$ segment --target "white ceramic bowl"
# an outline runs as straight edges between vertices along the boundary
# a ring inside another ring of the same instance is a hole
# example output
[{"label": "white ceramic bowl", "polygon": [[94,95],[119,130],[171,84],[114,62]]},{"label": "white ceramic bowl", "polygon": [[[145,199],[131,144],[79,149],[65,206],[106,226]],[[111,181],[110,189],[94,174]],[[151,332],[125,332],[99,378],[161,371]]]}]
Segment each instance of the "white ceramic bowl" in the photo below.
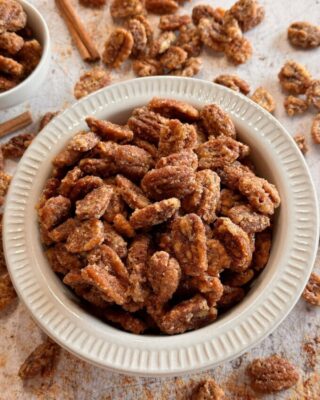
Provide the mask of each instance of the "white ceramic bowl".
[{"label": "white ceramic bowl", "polygon": [[27,15],[27,23],[32,29],[36,39],[41,43],[43,50],[41,60],[35,69],[28,77],[15,87],[0,94],[0,110],[2,110],[22,103],[37,94],[37,92],[47,75],[49,69],[51,53],[50,48],[51,48],[49,30],[47,25],[43,17],[35,7],[25,0],[18,0],[22,6]]},{"label": "white ceramic bowl", "polygon": [[[62,346],[87,361],[118,372],[148,376],[167,376],[205,369],[240,355],[272,332],[291,310],[299,298],[312,269],[318,243],[318,206],[315,191],[305,161],[293,140],[275,118],[247,98],[221,86],[204,81],[187,78],[165,77],[153,77],[133,80],[113,85],[89,96],[77,103],[56,118],[36,138],[20,162],[8,194],[4,219],[4,237],[5,253],[10,273],[18,294],[43,330]],[[218,104],[231,115],[242,139],[251,146],[254,160],[261,174],[276,184],[281,194],[282,204],[277,216],[272,250],[268,266],[254,283],[249,293],[241,303],[210,325],[196,331],[174,336],[139,336],[121,331],[89,315],[80,306],[78,301],[51,270],[40,244],[35,205],[51,169],[51,161],[76,131],[87,128],[84,120],[87,115],[94,115],[99,118],[110,118],[115,122],[123,122],[133,108],[147,103],[154,95],[184,100],[198,107],[214,102]]]}]

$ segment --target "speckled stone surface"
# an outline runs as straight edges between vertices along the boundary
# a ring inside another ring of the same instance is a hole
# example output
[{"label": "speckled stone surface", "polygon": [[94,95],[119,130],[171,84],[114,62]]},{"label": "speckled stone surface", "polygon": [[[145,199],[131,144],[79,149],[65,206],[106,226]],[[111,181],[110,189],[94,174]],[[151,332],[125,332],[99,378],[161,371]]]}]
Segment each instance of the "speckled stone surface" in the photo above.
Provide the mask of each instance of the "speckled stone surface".
[{"label": "speckled stone surface", "polygon": [[[301,299],[285,321],[263,342],[239,358],[201,374],[161,380],[120,376],[90,365],[63,351],[54,375],[44,379],[36,379],[23,385],[17,374],[20,364],[40,341],[42,334],[23,305],[17,301],[5,312],[0,313],[0,400],[24,399],[69,400],[140,400],[187,399],[194,385],[204,377],[213,376],[223,387],[231,400],[247,400],[261,398],[249,390],[244,371],[249,361],[256,357],[267,356],[275,353],[283,355],[296,364],[300,370],[301,378],[296,388],[274,396],[262,397],[266,399],[307,400],[320,400],[320,350],[314,343],[314,338],[320,336],[320,308],[311,307]],[[302,20],[319,23],[320,0],[260,0],[266,10],[265,22],[246,34],[252,43],[254,50],[253,58],[246,64],[236,68],[227,63],[225,57],[203,52],[203,71],[197,76],[201,79],[212,80],[221,73],[237,73],[251,84],[252,91],[259,86],[267,87],[275,97],[277,104],[275,115],[292,134],[301,133],[306,135],[310,148],[306,158],[314,179],[318,194],[320,193],[320,148],[311,143],[310,130],[312,118],[315,114],[312,110],[303,116],[289,119],[286,115],[283,106],[284,95],[280,90],[277,75],[285,60],[293,59],[305,64],[314,76],[320,78],[320,48],[310,51],[294,50],[286,40],[286,29],[291,22]],[[74,102],[73,87],[81,73],[91,67],[82,62],[71,41],[53,0],[30,0],[39,10],[48,22],[52,39],[52,63],[48,79],[36,96],[24,104],[0,113],[0,123],[27,109],[32,111],[35,122],[45,112],[66,108]],[[112,27],[108,6],[98,11],[78,6],[78,0],[73,0],[81,17],[101,50],[105,39]],[[112,74],[114,82],[132,78],[133,74],[128,63]],[[309,341],[315,352],[314,366],[310,367],[310,355],[303,349]],[[207,1],[215,6],[230,7],[232,0]],[[185,4],[186,12],[196,4],[207,2],[194,0]],[[314,269],[320,271],[320,253]],[[8,163],[9,169],[14,169],[14,163]],[[27,130],[32,132],[36,125]],[[155,23],[158,17],[151,17]]]}]

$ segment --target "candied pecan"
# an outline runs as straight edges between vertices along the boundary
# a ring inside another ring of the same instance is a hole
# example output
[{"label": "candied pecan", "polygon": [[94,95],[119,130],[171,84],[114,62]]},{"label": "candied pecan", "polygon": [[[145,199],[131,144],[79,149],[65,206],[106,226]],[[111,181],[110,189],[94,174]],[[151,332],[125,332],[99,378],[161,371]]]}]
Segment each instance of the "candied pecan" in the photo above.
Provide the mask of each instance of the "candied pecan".
[{"label": "candied pecan", "polygon": [[311,76],[309,72],[305,67],[298,63],[294,61],[287,61],[280,71],[278,75],[280,83],[282,89],[290,93],[295,94],[304,94],[307,90],[311,83]]},{"label": "candied pecan", "polygon": [[38,375],[45,376],[50,375],[53,371],[59,354],[61,349],[58,345],[49,338],[48,338],[33,350],[20,367],[18,374],[21,379],[29,379],[34,377]]},{"label": "candied pecan", "polygon": [[236,130],[233,122],[229,116],[216,104],[211,104],[206,106],[202,109],[200,113],[200,117],[201,123],[204,128],[206,132],[209,136],[217,136],[222,135],[229,136],[235,138],[236,136]]},{"label": "candied pecan", "polygon": [[[214,277],[206,273],[199,276],[193,277],[190,280],[190,284],[196,288],[201,293],[205,294],[210,293],[210,296],[209,296],[211,304],[216,303],[216,301],[220,298],[221,298],[223,291],[223,287],[220,281],[220,278],[216,277]],[[216,298],[215,302],[211,302],[214,297]]]},{"label": "candied pecan", "polygon": [[151,155],[154,160],[156,160],[158,157],[158,150],[156,146],[148,141],[137,138],[134,138],[134,139],[132,142],[133,145],[137,146],[146,151]]},{"label": "candied pecan", "polygon": [[252,48],[251,44],[245,37],[241,37],[234,40],[226,45],[224,50],[226,56],[229,61],[236,65],[245,63],[251,58],[252,54]]},{"label": "candied pecan", "polygon": [[195,57],[191,57],[186,60],[186,61],[182,66],[180,69],[176,69],[170,72],[172,73],[169,74],[177,76],[191,77],[195,75],[200,71],[202,63],[200,58]]},{"label": "candied pecan", "polygon": [[149,227],[160,224],[171,218],[180,207],[180,201],[175,198],[169,198],[152,204],[140,209],[136,209],[132,214],[130,218],[130,223],[134,229],[144,228]]},{"label": "candied pecan", "polygon": [[243,32],[245,32],[253,28],[257,25],[264,19],[265,13],[264,8],[259,4],[257,0],[238,0],[231,8],[229,11],[232,16],[237,19],[240,26]]},{"label": "candied pecan", "polygon": [[44,114],[40,120],[39,125],[38,132],[42,131],[47,124],[49,124],[49,122],[59,114],[58,110],[57,112],[48,112]]},{"label": "candied pecan", "polygon": [[68,197],[73,201],[75,201],[81,198],[84,198],[87,194],[93,190],[98,188],[103,185],[103,180],[100,178],[96,176],[87,175],[75,181],[70,187]]},{"label": "candied pecan", "polygon": [[152,42],[153,38],[153,29],[152,25],[144,15],[140,14],[136,15],[135,14],[134,19],[135,19],[142,23],[145,29],[145,30],[147,37],[147,43],[148,45]]},{"label": "candied pecan", "polygon": [[306,141],[306,137],[304,135],[300,134],[296,134],[294,137],[294,139],[298,147],[303,154],[305,154],[307,153],[309,149]]},{"label": "candied pecan", "polygon": [[225,398],[224,392],[220,387],[214,380],[215,379],[207,379],[207,380],[200,383],[197,387],[192,394],[191,400],[224,400]]},{"label": "candied pecan", "polygon": [[17,79],[13,78],[8,78],[0,75],[0,92],[3,92],[11,89],[15,87],[19,82]]},{"label": "candied pecan", "polygon": [[170,300],[177,289],[180,281],[181,273],[180,267],[176,259],[171,258],[169,254],[163,251],[158,251],[152,255],[149,261],[149,266],[147,272],[148,281],[150,282],[155,298],[151,301],[155,301],[159,304],[163,304]]},{"label": "candied pecan", "polygon": [[250,264],[252,257],[252,253],[249,236],[245,231],[235,224],[228,218],[221,217],[216,220],[215,225],[215,237],[220,240],[225,247],[228,253],[232,260],[231,266],[230,268],[235,271],[240,272],[246,270]]},{"label": "candied pecan", "polygon": [[241,287],[245,285],[251,281],[254,277],[254,270],[252,269],[247,269],[246,271],[238,272],[236,272],[232,271],[225,280],[226,285],[230,286],[231,287]]},{"label": "candied pecan", "polygon": [[96,218],[100,218],[105,212],[107,208],[114,190],[111,186],[103,185],[88,193],[83,199],[76,202],[76,210],[75,212],[78,218],[82,220],[85,219]]},{"label": "candied pecan", "polygon": [[128,220],[121,214],[117,214],[114,218],[113,222],[115,230],[121,234],[121,235],[126,237],[131,238],[135,236],[135,232],[134,229]]},{"label": "candied pecan", "polygon": [[193,6],[192,13],[192,22],[196,25],[198,25],[201,19],[204,18],[216,20],[221,21],[223,17],[219,9],[215,9],[209,5],[205,5],[201,4],[194,7]]},{"label": "candied pecan", "polygon": [[131,116],[128,120],[128,124],[129,128],[133,131],[135,136],[153,143],[158,143],[160,134],[162,131],[167,130],[168,119],[150,110],[146,107],[142,107],[134,109],[134,110]]},{"label": "candied pecan", "polygon": [[247,197],[249,202],[253,208],[262,213],[272,215],[277,207],[279,207],[280,203],[280,197],[278,192],[275,186],[264,179],[256,176],[245,175],[239,179],[239,190],[243,195]]},{"label": "candied pecan", "polygon": [[109,73],[103,69],[99,67],[95,67],[81,75],[74,88],[74,95],[77,100],[88,95],[110,84],[111,82],[111,78]]},{"label": "candied pecan", "polygon": [[129,180],[121,175],[117,175],[116,179],[116,183],[119,189],[119,192],[124,201],[134,210],[137,208],[140,209],[148,206],[150,203],[149,199],[145,196],[140,188]]},{"label": "candied pecan", "polygon": [[211,239],[207,241],[207,252],[208,266],[207,273],[212,276],[219,276],[220,272],[221,272],[225,269],[230,267],[232,261],[225,248],[219,240],[215,239]]},{"label": "candied pecan", "polygon": [[191,105],[184,102],[172,99],[167,99],[155,97],[149,102],[148,106],[151,110],[156,112],[166,117],[171,118],[175,118],[189,122],[195,121],[199,119],[199,112],[196,108]]},{"label": "candied pecan", "polygon": [[302,114],[308,109],[308,103],[306,100],[295,96],[290,95],[285,98],[284,105],[284,107],[288,115],[291,117],[295,115]]},{"label": "candied pecan", "polygon": [[[59,188],[59,194],[60,194],[65,197],[69,197],[74,187],[77,182],[82,176],[83,175],[81,169],[78,167],[74,167],[73,169],[69,171],[61,181]],[[102,181],[101,179],[101,183],[102,185]]]},{"label": "candied pecan", "polygon": [[103,214],[103,219],[110,223],[112,223],[114,219],[117,214],[122,214],[126,217],[126,206],[120,195],[118,188],[114,186],[113,194],[111,198],[107,209],[104,215]]},{"label": "candied pecan", "polygon": [[148,59],[134,60],[132,64],[133,70],[136,75],[140,77],[151,76],[159,75],[163,75],[164,71],[163,67],[160,62],[152,58],[146,58]]},{"label": "candied pecan", "polygon": [[205,228],[199,216],[195,214],[188,214],[184,216],[176,218],[173,222],[172,227],[172,242],[175,255],[184,273],[191,276],[198,276],[208,269],[205,229]]},{"label": "candied pecan", "polygon": [[144,53],[145,50],[147,45],[147,37],[146,30],[144,24],[137,19],[133,18],[127,22],[126,27],[131,34],[132,34],[133,40],[134,41],[132,51],[131,53],[132,57],[136,57]]},{"label": "candied pecan", "polygon": [[154,163],[152,158],[150,154],[144,150],[136,146],[130,145],[116,145],[113,155],[113,159],[119,172],[127,176],[132,179],[139,179],[143,177],[151,167]]},{"label": "candied pecan", "polygon": [[127,60],[131,53],[134,45],[134,40],[130,32],[122,28],[116,28],[109,36],[106,42],[102,58],[105,64],[114,68],[118,68],[123,62]]},{"label": "candied pecan", "polygon": [[189,57],[198,57],[200,54],[202,47],[201,37],[198,29],[193,24],[190,24],[186,25],[182,25],[179,29],[179,36],[176,44],[182,48],[188,53]]},{"label": "candied pecan", "polygon": [[110,224],[106,222],[103,223],[104,231],[104,243],[114,250],[118,255],[121,258],[125,258],[127,255],[127,245],[126,241],[122,238]]},{"label": "candied pecan", "polygon": [[83,264],[81,260],[77,254],[71,254],[66,248],[65,243],[58,243],[53,247],[49,248],[47,252],[47,257],[49,258],[51,266],[54,272],[60,273],[64,275],[72,270],[77,270],[82,268]]},{"label": "candied pecan", "polygon": [[52,161],[53,165],[59,169],[61,169],[65,167],[70,167],[76,164],[80,159],[82,155],[82,153],[71,149],[66,148],[59,153],[57,155]]},{"label": "candied pecan", "polygon": [[234,190],[223,188],[220,193],[219,203],[217,207],[218,212],[224,216],[227,216],[230,209],[235,206],[243,203],[243,198],[240,194],[233,191]]},{"label": "candied pecan", "polygon": [[303,298],[309,303],[313,305],[320,306],[320,277],[317,273],[312,273],[303,293]]},{"label": "candied pecan", "polygon": [[23,65],[11,58],[0,55],[0,72],[2,72],[6,74],[11,75],[15,77],[20,77],[24,74],[24,70]]},{"label": "candied pecan", "polygon": [[241,227],[245,232],[249,233],[253,233],[260,232],[264,230],[270,226],[270,219],[268,216],[255,212],[250,205],[236,205],[227,211],[227,215],[233,222]]},{"label": "candied pecan", "polygon": [[109,160],[102,159],[84,158],[80,161],[79,165],[80,169],[87,174],[91,174],[95,176],[108,177],[114,174],[116,171],[114,163]]},{"label": "candied pecan", "polygon": [[217,314],[216,310],[209,307],[205,298],[199,294],[190,299],[181,302],[164,315],[159,322],[160,329],[165,333],[170,334],[175,334],[182,333],[189,330],[197,329],[216,319]]},{"label": "candied pecan", "polygon": [[90,7],[101,7],[106,4],[106,0],[80,0],[80,3],[85,6]]},{"label": "candied pecan", "polygon": [[65,241],[78,224],[78,221],[72,218],[70,218],[66,220],[66,221],[59,225],[48,233],[49,236],[52,241],[57,242],[61,242]]},{"label": "candied pecan", "polygon": [[104,140],[125,141],[131,141],[133,137],[133,132],[125,126],[121,126],[104,120],[100,120],[96,118],[92,117],[86,117],[86,121],[90,129],[98,135]]},{"label": "candied pecan", "polygon": [[249,176],[253,177],[255,176],[253,172],[246,166],[237,161],[233,163],[225,165],[222,170],[221,168],[217,171],[221,179],[221,182],[229,188],[233,190],[238,190],[239,186],[239,181],[241,177],[249,175]]},{"label": "candied pecan", "polygon": [[238,76],[236,75],[230,75],[222,74],[215,78],[214,82],[221,85],[225,86],[237,92],[240,92],[247,96],[250,91],[250,87],[249,84]]},{"label": "candied pecan", "polygon": [[22,6],[18,1],[14,0],[0,0],[0,34],[6,31],[10,31],[15,32],[25,27],[27,20],[27,16]]},{"label": "candied pecan", "polygon": [[23,46],[21,50],[17,53],[17,60],[22,64],[24,71],[25,75],[28,75],[36,68],[40,61],[42,54],[42,47],[40,43],[35,39],[25,41]]},{"label": "candied pecan", "polygon": [[320,142],[320,114],[317,114],[315,118],[313,119],[311,131],[312,138],[314,142],[314,143],[319,144]]},{"label": "candied pecan", "polygon": [[262,87],[258,87],[254,92],[251,97],[251,101],[252,100],[259,105],[271,113],[274,111],[276,106],[275,101],[271,94],[264,88]]},{"label": "candied pecan", "polygon": [[44,188],[42,192],[38,203],[37,204],[37,209],[41,208],[49,198],[54,197],[58,195],[58,189],[60,184],[59,180],[54,178],[50,178],[46,183]]},{"label": "candied pecan", "polygon": [[3,198],[6,194],[10,184],[11,180],[12,177],[4,172],[5,171],[0,171],[0,194],[2,204],[4,200]]},{"label": "candied pecan", "polygon": [[110,13],[113,19],[122,18],[126,18],[131,17],[142,14],[143,12],[143,4],[141,0],[113,0],[110,6]]},{"label": "candied pecan", "polygon": [[196,173],[196,188],[194,192],[184,198],[182,204],[183,208],[188,212],[192,212],[198,215],[206,222],[210,224],[215,220],[217,214],[215,214],[220,195],[220,179],[218,175],[214,172],[210,170],[206,169]]},{"label": "candied pecan", "polygon": [[187,149],[194,149],[197,145],[197,134],[195,129],[193,125],[188,124],[184,124],[177,120],[173,119],[168,122],[168,129],[160,131],[160,137],[158,150],[161,157],[176,153],[182,150]]},{"label": "candied pecan", "polygon": [[0,33],[0,49],[9,54],[12,55],[16,54],[23,46],[24,42],[23,38],[13,32],[3,32],[5,33]]},{"label": "candied pecan", "polygon": [[16,297],[17,296],[13,286],[11,282],[10,277],[8,273],[7,273],[0,275],[0,311],[4,310],[7,306],[11,304]]},{"label": "candied pecan", "polygon": [[60,195],[58,196],[49,198],[43,206],[43,207],[38,210],[39,218],[41,226],[42,224],[47,230],[63,222],[68,216],[70,212],[71,207],[71,203],[69,199]]},{"label": "candied pecan", "polygon": [[166,14],[171,14],[177,11],[179,6],[177,2],[174,0],[145,0],[145,6],[147,10],[148,11],[155,14],[161,14],[159,15]]},{"label": "candied pecan", "polygon": [[130,313],[119,309],[115,310],[107,309],[103,314],[104,318],[109,321],[118,325],[126,331],[136,334],[141,334],[147,329],[147,325],[141,320],[135,317]]},{"label": "candied pecan", "polygon": [[160,159],[156,164],[156,168],[161,168],[169,166],[183,166],[191,168],[195,171],[198,167],[198,159],[196,155],[192,150],[188,149],[184,150],[182,150],[176,153],[171,154],[168,156],[160,158]]},{"label": "candied pecan", "polygon": [[240,287],[232,287],[225,285],[223,287],[223,293],[222,297],[218,300],[218,308],[229,308],[239,303],[243,299],[245,295],[245,290]]},{"label": "candied pecan", "polygon": [[24,153],[28,147],[31,143],[35,136],[34,134],[21,134],[11,138],[9,141],[2,145],[2,150],[4,158],[21,158]]},{"label": "candied pecan", "polygon": [[106,267],[101,264],[100,265],[94,264],[90,265],[90,264],[81,270],[81,275],[85,282],[91,284],[99,290],[103,294],[119,305],[124,304],[127,300],[127,285],[119,278],[111,273]]},{"label": "candied pecan", "polygon": [[253,360],[247,369],[247,373],[250,379],[250,383],[253,389],[266,394],[278,392],[289,388],[295,385],[299,379],[299,375],[295,367],[287,360],[277,355],[274,355],[267,358]]},{"label": "candied pecan", "polygon": [[75,151],[82,152],[86,152],[90,150],[96,146],[99,142],[99,140],[95,133],[92,132],[80,131],[70,140],[67,146],[67,148]]},{"label": "candied pecan", "polygon": [[149,289],[147,283],[147,273],[150,244],[151,240],[149,236],[145,235],[139,235],[134,238],[128,252],[127,263],[127,267],[129,271],[130,275],[130,294],[133,300],[138,303],[144,303],[149,295]]},{"label": "candied pecan", "polygon": [[161,61],[162,66],[169,70],[172,70],[181,68],[184,64],[188,57],[188,53],[184,50],[181,48],[177,46],[171,46],[160,58],[160,63]]},{"label": "candied pecan", "polygon": [[91,251],[88,255],[87,260],[89,264],[95,264],[100,266],[101,264],[105,268],[110,272],[116,275],[120,278],[127,282],[129,277],[128,271],[126,267],[123,263],[116,251],[109,246],[104,244],[100,245]]},{"label": "candied pecan", "polygon": [[88,287],[90,287],[90,285],[86,284],[81,275],[81,270],[79,269],[75,269],[77,270],[72,270],[67,273],[64,277],[62,282],[74,289],[76,293],[82,297],[84,292],[87,291]]},{"label": "candied pecan", "polygon": [[225,166],[227,164],[231,164],[238,159],[243,152],[249,153],[249,147],[240,142],[235,140],[230,137],[223,135],[216,137],[212,137],[206,142],[200,145],[196,150],[199,160],[199,169],[214,169]]},{"label": "candied pecan", "polygon": [[191,17],[188,15],[164,15],[160,17],[159,26],[160,30],[165,31],[174,31],[178,29],[182,26],[191,23]]},{"label": "candied pecan", "polygon": [[262,270],[266,265],[268,261],[270,253],[271,245],[271,234],[268,230],[263,232],[259,233],[256,234],[255,239],[255,248],[253,253],[252,264],[253,268],[258,271]]},{"label": "candied pecan", "polygon": [[161,33],[159,36],[152,44],[149,53],[150,57],[155,57],[161,54],[162,54],[169,49],[171,45],[175,42],[177,38],[174,32],[170,31],[166,32]]},{"label": "candied pecan", "polygon": [[85,221],[84,221],[76,227],[74,231],[69,235],[66,243],[66,247],[69,252],[74,253],[78,253],[92,250],[95,247],[100,244],[104,241],[104,232],[103,223],[96,219],[90,219]]},{"label": "candied pecan", "polygon": [[145,193],[152,198],[158,200],[165,198],[173,197],[182,198],[193,191],[195,187],[195,175],[193,169],[181,166],[169,166],[152,170],[145,175],[141,182],[141,186]]},{"label": "candied pecan", "polygon": [[320,46],[320,27],[312,24],[308,22],[295,22],[290,25],[288,29],[288,39],[291,44],[296,47],[307,49],[314,48]]},{"label": "candied pecan", "polygon": [[200,34],[202,43],[211,49],[218,52],[223,52],[225,49],[227,44],[232,42],[237,39],[242,39],[242,33],[236,19],[230,16],[219,21],[209,18],[201,18],[198,27]]},{"label": "candied pecan", "polygon": [[320,110],[320,80],[313,80],[307,90],[306,93],[308,105],[312,105],[318,110]]}]

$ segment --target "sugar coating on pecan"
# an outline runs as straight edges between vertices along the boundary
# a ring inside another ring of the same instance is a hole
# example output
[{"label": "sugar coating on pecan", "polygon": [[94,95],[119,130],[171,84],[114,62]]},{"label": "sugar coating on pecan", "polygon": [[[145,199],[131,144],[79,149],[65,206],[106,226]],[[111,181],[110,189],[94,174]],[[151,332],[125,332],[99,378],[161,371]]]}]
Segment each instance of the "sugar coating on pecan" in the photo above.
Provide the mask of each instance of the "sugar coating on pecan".
[{"label": "sugar coating on pecan", "polygon": [[236,75],[232,75],[222,74],[215,78],[214,82],[223,86],[225,86],[237,92],[240,92],[245,95],[248,95],[250,91],[250,87],[248,83]]},{"label": "sugar coating on pecan", "polygon": [[191,400],[224,400],[225,396],[224,392],[221,388],[214,380],[215,379],[207,379],[199,384],[196,388],[192,394]]},{"label": "sugar coating on pecan", "polygon": [[104,51],[102,57],[103,62],[107,65],[116,68],[120,67],[122,63],[128,59],[132,51],[134,44],[134,40],[132,35],[129,31],[122,28],[116,28],[109,36],[105,44]]},{"label": "sugar coating on pecan", "polygon": [[8,31],[15,32],[25,27],[27,20],[27,16],[21,5],[18,1],[14,0],[0,0],[0,33]]},{"label": "sugar coating on pecan", "polygon": [[110,5],[110,12],[111,16],[115,19],[132,17],[143,13],[143,4],[141,0],[113,0]]},{"label": "sugar coating on pecan", "polygon": [[252,100],[271,113],[275,110],[276,105],[275,101],[273,97],[268,91],[268,90],[262,87],[258,87],[254,92],[251,97]]},{"label": "sugar coating on pecan", "polygon": [[307,100],[291,95],[290,95],[285,98],[284,105],[285,110],[290,117],[302,114],[307,111],[309,105],[308,104]]},{"label": "sugar coating on pecan", "polygon": [[81,75],[74,88],[74,95],[77,100],[88,95],[110,84],[111,80],[110,74],[102,68],[97,67],[88,71]]},{"label": "sugar coating on pecan", "polygon": [[221,109],[217,104],[211,104],[206,106],[201,110],[200,114],[200,118],[202,125],[209,136],[218,136],[223,135],[228,136],[234,138],[236,137],[236,130],[233,122],[228,114]]},{"label": "sugar coating on pecan", "polygon": [[161,14],[159,15],[167,14],[171,14],[177,11],[179,6],[177,2],[174,0],[145,0],[145,6],[147,10],[148,11],[155,14]]},{"label": "sugar coating on pecan", "polygon": [[27,134],[22,134],[12,137],[9,141],[2,145],[2,151],[4,158],[21,158],[24,153],[31,143],[35,136],[36,135],[32,134],[26,133]]},{"label": "sugar coating on pecan", "polygon": [[267,358],[261,359],[256,359],[252,361],[247,370],[247,373],[250,379],[251,386],[256,390],[263,393],[275,393],[289,388],[295,385],[299,378],[298,370],[287,360],[277,355],[274,355]]},{"label": "sugar coating on pecan", "polygon": [[306,49],[311,49],[320,46],[320,27],[312,24],[308,22],[294,22],[289,26],[288,31],[288,39],[291,44],[296,47]]},{"label": "sugar coating on pecan", "polygon": [[313,305],[320,306],[320,277],[317,273],[312,273],[303,293],[303,298],[309,303]]},{"label": "sugar coating on pecan", "polygon": [[242,37],[234,39],[234,40],[226,45],[224,51],[227,58],[230,62],[236,65],[243,64],[247,62],[252,56],[252,52],[253,52],[252,46],[249,40],[246,38],[242,36]]},{"label": "sugar coating on pecan", "polygon": [[69,235],[66,243],[66,247],[69,252],[74,253],[78,253],[92,250],[95,247],[100,244],[104,241],[104,231],[102,222],[100,220],[93,218],[84,221],[76,227],[74,231]]},{"label": "sugar coating on pecan", "polygon": [[245,32],[253,28],[260,23],[261,23],[264,18],[265,14],[264,8],[259,4],[257,0],[238,0],[230,9],[230,14],[234,16],[237,20],[243,32]]},{"label": "sugar coating on pecan", "polygon": [[196,154],[190,149],[185,149],[187,150],[182,150],[180,151],[161,158],[159,160],[156,164],[156,168],[161,168],[169,166],[183,166],[191,168],[195,171],[198,167],[198,159]]},{"label": "sugar coating on pecan", "polygon": [[149,102],[148,107],[153,111],[157,112],[166,117],[171,118],[176,118],[187,122],[191,122],[195,121],[199,119],[199,112],[196,108],[189,104],[181,101],[170,99],[166,99],[155,97]]},{"label": "sugar coating on pecan", "polygon": [[163,15],[162,17],[161,15],[159,22],[159,26],[160,30],[165,31],[174,31],[178,29],[182,26],[190,23],[192,18],[188,15]]},{"label": "sugar coating on pecan", "polygon": [[292,94],[304,94],[307,90],[311,83],[311,75],[307,69],[302,65],[294,61],[289,61],[284,64],[278,75],[279,81],[281,86],[283,90],[288,92]]},{"label": "sugar coating on pecan", "polygon": [[306,92],[307,100],[308,104],[313,106],[314,107],[319,111],[320,109],[320,80],[313,80],[308,88]]}]

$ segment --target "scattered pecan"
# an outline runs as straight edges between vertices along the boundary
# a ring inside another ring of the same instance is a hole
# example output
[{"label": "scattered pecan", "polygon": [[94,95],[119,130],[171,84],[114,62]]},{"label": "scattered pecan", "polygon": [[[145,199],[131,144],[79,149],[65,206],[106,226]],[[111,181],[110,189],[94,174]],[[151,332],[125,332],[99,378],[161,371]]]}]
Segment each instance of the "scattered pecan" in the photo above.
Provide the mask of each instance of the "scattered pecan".
[{"label": "scattered pecan", "polygon": [[106,4],[106,0],[80,0],[80,3],[85,6],[88,7],[93,7],[93,8],[97,7],[101,7]]},{"label": "scattered pecan", "polygon": [[236,18],[243,32],[245,32],[253,28],[261,22],[264,18],[265,14],[264,8],[259,4],[257,0],[238,0],[231,8],[229,12],[232,16]]},{"label": "scattered pecan", "polygon": [[284,107],[287,113],[290,117],[297,115],[302,114],[307,111],[308,107],[308,102],[304,99],[294,96],[290,95],[285,98],[284,105]]},{"label": "scattered pecan", "polygon": [[202,43],[200,33],[197,27],[192,24],[187,25],[182,25],[179,29],[179,35],[176,44],[182,48],[188,53],[189,57],[199,57],[202,47]]},{"label": "scattered pecan", "polygon": [[304,135],[300,134],[296,134],[294,137],[294,139],[298,147],[303,154],[306,154],[308,151],[308,146],[306,141],[306,137]]},{"label": "scattered pecan", "polygon": [[115,19],[132,17],[143,13],[143,4],[141,0],[113,0],[111,4],[110,5],[110,12],[111,16]]},{"label": "scattered pecan", "polygon": [[38,375],[44,376],[48,376],[53,372],[58,356],[60,352],[60,347],[54,342],[50,339],[48,337],[45,341],[35,348],[22,364],[19,370],[19,374],[20,378],[24,379],[29,379],[34,377]]},{"label": "scattered pecan", "polygon": [[192,77],[197,74],[200,71],[202,63],[200,58],[196,57],[191,57],[186,60],[186,61],[181,67],[180,69],[176,69],[170,72],[171,75],[188,77]]},{"label": "scattered pecan", "polygon": [[236,75],[220,75],[213,81],[216,83],[227,87],[237,92],[240,92],[244,94],[244,95],[248,95],[250,91],[250,87],[248,83]]},{"label": "scattered pecan", "polygon": [[132,64],[133,70],[136,75],[140,77],[151,76],[159,75],[163,75],[164,71],[162,64],[158,61],[152,58],[144,58],[146,59],[142,59],[134,60]]},{"label": "scattered pecan", "polygon": [[220,387],[214,380],[215,379],[207,379],[199,384],[196,388],[192,394],[191,400],[224,400],[225,396],[224,392]]},{"label": "scattered pecan", "polygon": [[182,26],[191,23],[191,17],[188,15],[164,15],[160,17],[159,26],[160,30],[165,31],[174,31],[178,29]]},{"label": "scattered pecan", "polygon": [[303,298],[309,303],[313,305],[320,306],[320,277],[317,273],[312,273],[303,293]]},{"label": "scattered pecan", "polygon": [[308,22],[295,22],[290,25],[288,29],[288,39],[291,44],[296,47],[306,49],[314,48],[320,46],[320,27],[312,24]]},{"label": "scattered pecan", "polygon": [[169,49],[171,45],[175,43],[177,38],[174,32],[170,31],[169,31],[161,33],[158,38],[154,40],[151,46],[150,51],[149,53],[150,57],[155,57],[161,54],[162,54]]},{"label": "scattered pecan", "polygon": [[181,68],[184,64],[188,57],[188,53],[186,51],[179,47],[176,46],[172,46],[160,57],[160,61],[163,67],[169,70],[172,70]]},{"label": "scattered pecan", "polygon": [[274,99],[270,93],[269,93],[266,88],[260,87],[255,90],[255,91],[251,97],[252,100],[271,113],[275,110],[276,104]]},{"label": "scattered pecan", "polygon": [[280,71],[278,75],[280,83],[282,89],[290,93],[295,94],[304,94],[307,90],[311,83],[311,76],[309,72],[305,67],[298,63],[294,61],[287,61]]},{"label": "scattered pecan", "polygon": [[2,145],[2,150],[4,158],[21,158],[24,153],[28,147],[31,143],[35,136],[34,134],[21,134],[11,138],[9,141]]},{"label": "scattered pecan", "polygon": [[226,56],[229,61],[236,65],[237,65],[245,63],[251,58],[252,54],[252,46],[248,39],[244,38],[246,37],[240,37],[242,38],[237,38],[232,41],[232,42],[227,44],[225,47],[224,51]]},{"label": "scattered pecan", "polygon": [[126,27],[131,34],[133,38],[133,44],[132,51],[131,53],[132,57],[136,57],[144,53],[146,48],[148,39],[147,36],[146,30],[144,24],[137,19],[133,18],[132,18],[127,22]]},{"label": "scattered pecan", "polygon": [[319,144],[320,142],[320,114],[317,114],[315,118],[313,119],[311,131],[312,138],[314,142],[314,143]]},{"label": "scattered pecan", "polygon": [[120,67],[121,64],[128,59],[133,49],[134,41],[132,34],[128,31],[122,28],[116,28],[110,35],[106,41],[104,50],[102,58],[104,63],[109,66],[116,68]]},{"label": "scattered pecan", "polygon": [[174,0],[145,0],[145,6],[147,10],[148,11],[155,14],[161,14],[159,15],[166,14],[171,14],[177,11],[179,6],[177,2]]},{"label": "scattered pecan", "polygon": [[319,112],[320,110],[320,80],[313,80],[308,88],[306,92],[307,100],[308,104],[314,106]]},{"label": "scattered pecan", "polygon": [[250,379],[251,385],[255,390],[265,393],[273,393],[290,388],[296,384],[299,378],[299,375],[295,367],[287,360],[277,355],[274,355],[264,359],[257,359],[251,362],[247,370],[248,375]]},{"label": "scattered pecan", "polygon": [[202,18],[212,19],[216,21],[222,22],[222,21],[224,14],[221,10],[222,9],[215,9],[209,5],[205,5],[201,4],[194,7],[193,6],[192,13],[192,22],[197,26]]},{"label": "scattered pecan", "polygon": [[102,68],[96,67],[86,72],[82,75],[80,77],[74,88],[74,95],[77,100],[88,95],[110,84],[111,80],[110,74]]}]

